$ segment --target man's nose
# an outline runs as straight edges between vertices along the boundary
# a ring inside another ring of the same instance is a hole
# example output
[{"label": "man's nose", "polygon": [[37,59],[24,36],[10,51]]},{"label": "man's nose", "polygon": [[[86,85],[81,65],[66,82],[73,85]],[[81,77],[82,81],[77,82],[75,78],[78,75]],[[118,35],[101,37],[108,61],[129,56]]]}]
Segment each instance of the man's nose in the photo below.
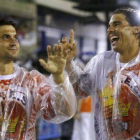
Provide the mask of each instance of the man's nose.
[{"label": "man's nose", "polygon": [[107,36],[109,40],[109,38],[110,33],[112,33],[114,32],[114,29],[111,25],[109,28],[108,26],[107,32]]},{"label": "man's nose", "polygon": [[107,30],[108,34],[109,32],[113,32],[114,31],[114,27],[113,26],[109,26]]},{"label": "man's nose", "polygon": [[17,42],[18,41],[14,39],[16,38],[11,38],[10,41],[10,45],[15,46]]}]

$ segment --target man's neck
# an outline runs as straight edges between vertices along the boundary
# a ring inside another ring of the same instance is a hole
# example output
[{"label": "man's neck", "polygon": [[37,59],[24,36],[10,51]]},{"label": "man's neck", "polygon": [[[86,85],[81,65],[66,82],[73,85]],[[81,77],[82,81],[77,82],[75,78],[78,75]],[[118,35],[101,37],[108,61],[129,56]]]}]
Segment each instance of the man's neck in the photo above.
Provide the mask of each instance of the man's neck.
[{"label": "man's neck", "polygon": [[140,50],[140,48],[136,49],[138,50],[122,53],[124,54],[120,54],[120,59],[119,57],[120,62],[125,63],[126,63],[130,61],[137,56]]},{"label": "man's neck", "polygon": [[8,75],[13,74],[14,70],[13,63],[13,61],[11,61],[6,63],[0,62],[0,75]]}]

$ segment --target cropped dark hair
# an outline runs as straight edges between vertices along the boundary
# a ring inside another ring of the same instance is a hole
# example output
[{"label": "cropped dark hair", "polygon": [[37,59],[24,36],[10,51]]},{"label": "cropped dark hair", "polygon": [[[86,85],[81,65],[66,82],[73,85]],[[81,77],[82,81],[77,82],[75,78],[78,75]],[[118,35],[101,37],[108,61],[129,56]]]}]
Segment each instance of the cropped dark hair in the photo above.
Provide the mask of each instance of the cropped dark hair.
[{"label": "cropped dark hair", "polygon": [[0,26],[6,25],[10,25],[14,27],[16,29],[17,28],[15,23],[14,22],[10,20],[0,19]]},{"label": "cropped dark hair", "polygon": [[125,17],[128,22],[131,26],[140,26],[140,17],[137,10],[127,7],[123,7],[125,8],[120,8],[114,11],[113,15],[116,14],[121,14],[125,15]]}]

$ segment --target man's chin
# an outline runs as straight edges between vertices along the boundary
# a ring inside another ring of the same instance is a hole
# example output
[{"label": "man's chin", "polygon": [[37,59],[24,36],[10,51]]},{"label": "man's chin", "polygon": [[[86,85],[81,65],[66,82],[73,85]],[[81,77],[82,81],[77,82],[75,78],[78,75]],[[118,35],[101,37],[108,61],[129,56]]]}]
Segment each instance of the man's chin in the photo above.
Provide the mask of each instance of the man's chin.
[{"label": "man's chin", "polygon": [[7,58],[12,61],[16,61],[17,60],[19,56],[8,56]]},{"label": "man's chin", "polygon": [[13,60],[14,62],[18,60],[18,57],[14,57]]},{"label": "man's chin", "polygon": [[112,46],[113,51],[118,52],[119,52],[119,50],[117,46]]}]

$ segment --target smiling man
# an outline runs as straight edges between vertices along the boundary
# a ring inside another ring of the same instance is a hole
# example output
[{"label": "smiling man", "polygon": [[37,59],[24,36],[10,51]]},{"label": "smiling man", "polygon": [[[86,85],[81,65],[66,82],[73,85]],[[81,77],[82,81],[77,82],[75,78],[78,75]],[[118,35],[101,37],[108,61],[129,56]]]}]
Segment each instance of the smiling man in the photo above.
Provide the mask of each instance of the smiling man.
[{"label": "smiling man", "polygon": [[82,98],[86,97],[89,95],[93,97],[94,110],[91,122],[93,128],[91,130],[91,136],[93,140],[140,140],[140,50],[140,18],[137,11],[133,9],[129,8],[122,8],[116,10],[111,17],[107,31],[108,38],[112,45],[112,51],[108,51],[98,55],[92,58],[83,71],[74,64],[73,60],[76,50],[76,43],[73,42],[74,34],[73,30],[70,31],[70,37],[68,43],[66,37],[63,37],[61,43],[64,49],[64,53],[67,53],[67,62],[66,69],[69,74],[70,79],[73,84],[77,97]]},{"label": "smiling man", "polygon": [[[8,26],[5,25],[1,26],[0,31],[0,41],[1,51],[2,49],[1,54],[2,52],[1,56],[2,54],[5,60],[6,58],[9,59],[11,58],[12,59],[17,57],[18,55],[19,49],[18,36],[15,31],[15,30],[12,26]],[[9,41],[12,41],[13,38],[13,42],[9,45]],[[12,40],[11,38],[12,35]],[[18,45],[15,45],[16,44]]]},{"label": "smiling man", "polygon": [[114,51],[119,53],[120,55],[119,60],[120,58],[120,62],[125,63],[129,61],[135,57],[138,54],[139,50],[139,32],[140,30],[139,19],[136,18],[140,18],[140,17],[136,16],[137,13],[134,10],[131,16],[135,16],[131,19],[134,20],[133,18],[134,18],[138,19],[136,21],[135,19],[136,23],[137,24],[133,23],[135,21],[130,22],[132,20],[128,21],[126,15],[123,14],[118,11],[115,12],[117,13],[113,15],[110,20],[109,25],[107,32],[108,33],[108,37],[112,45]]},{"label": "smiling man", "polygon": [[[10,26],[4,25],[0,25],[0,51],[1,49],[0,54],[0,66],[1,74],[8,73],[6,74],[11,74],[13,71],[13,67],[10,66],[13,65],[13,61],[11,60],[15,60],[18,56],[19,52],[19,48],[18,37],[16,33],[15,28],[11,25],[12,26],[8,25]],[[10,61],[11,59],[10,64],[6,65],[6,67],[2,64],[5,63],[9,63],[9,59]],[[7,71],[9,72],[4,72]]]},{"label": "smiling man", "polygon": [[61,46],[56,47],[55,46],[53,52],[50,46],[47,47],[48,61],[46,62],[42,59],[39,60],[44,69],[48,71],[53,75],[47,78],[36,70],[33,70],[29,72],[15,64],[14,61],[18,56],[20,47],[18,40],[18,37],[14,23],[11,21],[4,20],[0,20],[0,140],[36,140],[35,131],[35,127],[36,121],[40,116],[47,121],[54,123],[60,123],[65,121],[71,118],[75,112],[76,108],[76,101],[73,88],[66,73],[64,70],[66,63],[66,56],[61,55],[63,50]]}]

